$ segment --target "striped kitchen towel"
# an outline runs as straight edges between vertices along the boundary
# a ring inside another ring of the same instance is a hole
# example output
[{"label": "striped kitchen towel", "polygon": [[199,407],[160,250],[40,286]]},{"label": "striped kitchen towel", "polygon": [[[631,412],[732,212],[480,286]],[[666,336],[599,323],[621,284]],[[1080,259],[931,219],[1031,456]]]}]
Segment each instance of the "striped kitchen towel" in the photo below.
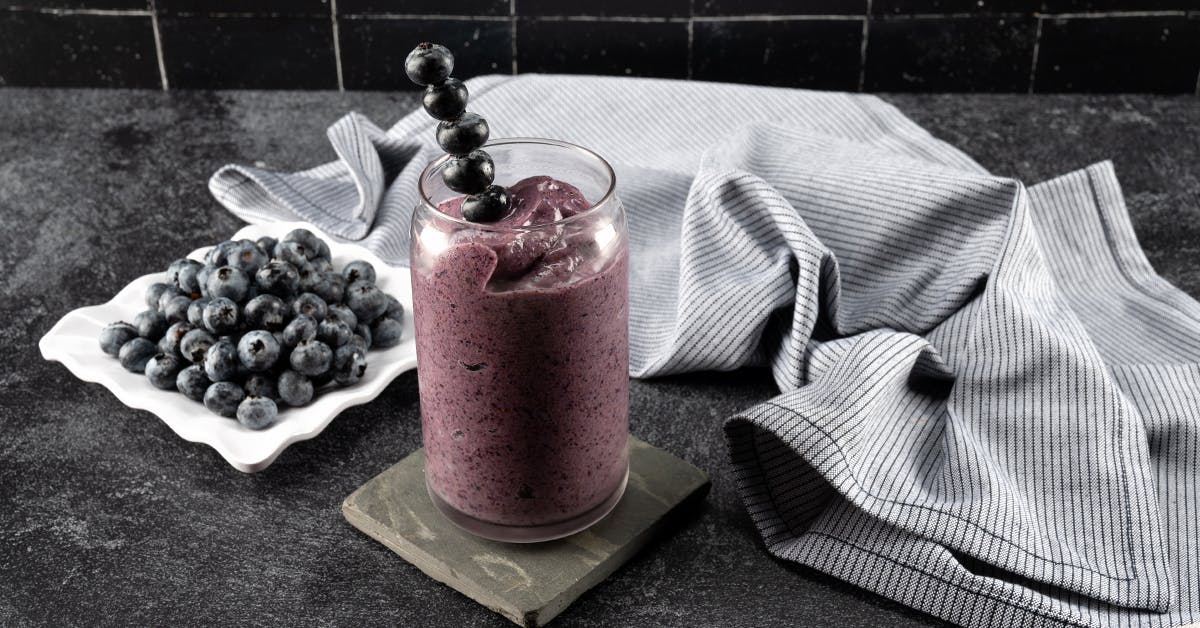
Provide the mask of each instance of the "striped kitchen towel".
[{"label": "striped kitchen towel", "polygon": [[[962,625],[1176,625],[1200,620],[1200,304],[1156,276],[1136,242],[1113,170],[1107,162],[1031,187],[989,174],[964,154],[931,136],[884,102],[871,96],[659,80],[531,75],[472,79],[472,108],[488,117],[495,137],[552,137],[591,147],[615,165],[631,237],[631,375],[638,376],[767,365],[783,393],[728,420],[726,431],[740,490],[769,551]],[[250,222],[300,218],[367,246],[392,263],[405,264],[409,223],[420,169],[438,154],[429,117],[417,110],[386,132],[352,113],[328,130],[340,160],[298,174],[227,165],[209,185],[219,202]]]}]

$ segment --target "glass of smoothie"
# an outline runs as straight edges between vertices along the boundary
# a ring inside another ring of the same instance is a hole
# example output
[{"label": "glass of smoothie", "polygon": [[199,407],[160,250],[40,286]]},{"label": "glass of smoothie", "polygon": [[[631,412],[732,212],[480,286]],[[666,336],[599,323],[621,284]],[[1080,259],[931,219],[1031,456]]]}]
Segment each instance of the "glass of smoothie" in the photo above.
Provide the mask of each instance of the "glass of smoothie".
[{"label": "glass of smoothie", "polygon": [[433,161],[420,176],[420,200],[412,220],[411,263],[426,483],[431,500],[452,522],[479,536],[507,542],[537,542],[566,536],[592,525],[611,511],[623,494],[628,476],[628,237],[623,209],[615,193],[615,174],[603,158],[584,148],[555,140],[518,138],[493,141],[485,147],[495,161],[496,183],[508,187],[511,208],[502,219],[485,224],[461,218],[462,196],[446,188],[440,176],[448,157]]}]

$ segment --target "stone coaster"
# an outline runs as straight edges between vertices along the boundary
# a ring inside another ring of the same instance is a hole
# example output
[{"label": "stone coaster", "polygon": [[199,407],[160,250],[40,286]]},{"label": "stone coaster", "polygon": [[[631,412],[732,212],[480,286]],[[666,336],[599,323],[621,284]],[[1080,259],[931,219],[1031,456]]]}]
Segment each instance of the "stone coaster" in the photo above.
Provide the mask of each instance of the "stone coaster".
[{"label": "stone coaster", "polygon": [[611,513],[589,529],[563,539],[535,544],[497,543],[471,535],[452,524],[434,507],[425,490],[422,450],[418,450],[360,487],[343,501],[342,512],[351,524],[378,540],[429,575],[524,627],[544,626],[583,593],[615,571],[675,519],[705,498],[710,481],[703,471],[669,453],[630,436],[630,477],[624,496]]}]

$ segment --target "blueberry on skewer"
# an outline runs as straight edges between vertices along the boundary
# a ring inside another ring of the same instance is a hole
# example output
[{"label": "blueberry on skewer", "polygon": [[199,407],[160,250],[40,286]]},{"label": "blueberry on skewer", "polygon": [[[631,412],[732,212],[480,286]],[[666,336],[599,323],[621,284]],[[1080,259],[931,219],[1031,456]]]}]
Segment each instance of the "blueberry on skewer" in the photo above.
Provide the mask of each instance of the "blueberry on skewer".
[{"label": "blueberry on skewer", "polygon": [[449,77],[453,69],[454,63],[453,54],[444,46],[427,42],[419,43],[406,57],[405,66],[406,73],[413,82],[423,86],[441,82]]},{"label": "blueberry on skewer", "polygon": [[422,101],[425,111],[433,118],[444,121],[456,119],[465,112],[469,96],[468,90],[461,80],[448,78],[442,82],[428,85],[425,90]]},{"label": "blueberry on skewer", "polygon": [[405,70],[412,81],[426,88],[422,99],[423,107],[430,116],[440,121],[436,130],[437,143],[452,157],[442,170],[443,183],[452,190],[467,195],[462,204],[462,215],[467,220],[475,222],[493,222],[505,217],[509,208],[509,195],[503,187],[494,185],[495,165],[489,154],[481,149],[489,139],[490,131],[487,121],[477,114],[466,111],[469,95],[467,88],[461,81],[450,77],[455,62],[452,53],[443,46],[426,42],[418,45],[406,58]]}]

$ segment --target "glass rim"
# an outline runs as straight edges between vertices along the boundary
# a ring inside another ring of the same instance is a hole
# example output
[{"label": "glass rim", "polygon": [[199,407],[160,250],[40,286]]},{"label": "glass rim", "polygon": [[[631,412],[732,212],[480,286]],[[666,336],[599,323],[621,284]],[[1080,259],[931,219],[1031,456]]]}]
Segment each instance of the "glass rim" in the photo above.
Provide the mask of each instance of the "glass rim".
[{"label": "glass rim", "polygon": [[479,230],[495,232],[527,232],[568,224],[592,215],[600,208],[606,206],[615,198],[616,176],[614,169],[606,160],[594,151],[573,143],[547,138],[525,137],[500,138],[486,143],[482,149],[499,146],[524,144],[549,146],[571,150],[596,163],[607,177],[608,183],[607,188],[599,200],[582,212],[555,221],[525,226],[500,226],[470,221],[444,213],[433,203],[426,188],[426,181],[434,171],[446,163],[453,155],[445,154],[427,164],[419,176],[418,185],[421,206],[437,215],[441,219],[460,225]]}]

